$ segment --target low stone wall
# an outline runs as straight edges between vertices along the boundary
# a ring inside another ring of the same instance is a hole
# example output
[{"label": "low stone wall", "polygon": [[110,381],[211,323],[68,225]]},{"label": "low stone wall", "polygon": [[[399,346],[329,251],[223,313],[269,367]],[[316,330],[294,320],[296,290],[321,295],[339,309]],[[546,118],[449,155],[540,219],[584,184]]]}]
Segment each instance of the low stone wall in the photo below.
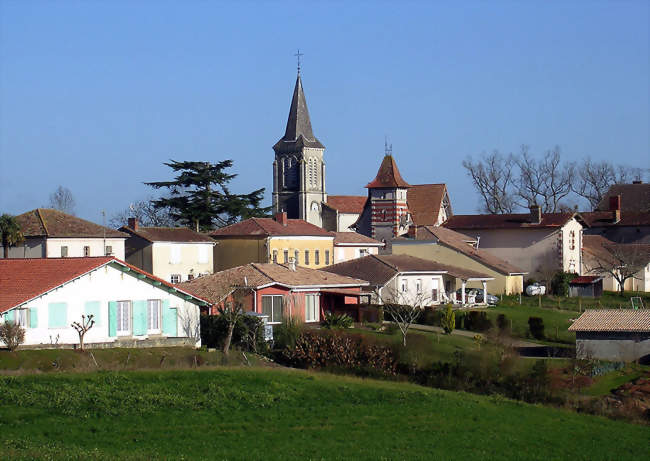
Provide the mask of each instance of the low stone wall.
[{"label": "low stone wall", "polygon": [[[164,337],[158,338],[149,338],[140,340],[131,338],[117,340],[112,342],[90,343],[83,344],[85,349],[125,348],[139,348],[162,347],[193,347],[196,343],[195,339],[183,337],[174,337],[172,338]],[[80,344],[42,344],[38,345],[28,345],[20,346],[18,350],[32,350],[55,349],[78,349]]]}]

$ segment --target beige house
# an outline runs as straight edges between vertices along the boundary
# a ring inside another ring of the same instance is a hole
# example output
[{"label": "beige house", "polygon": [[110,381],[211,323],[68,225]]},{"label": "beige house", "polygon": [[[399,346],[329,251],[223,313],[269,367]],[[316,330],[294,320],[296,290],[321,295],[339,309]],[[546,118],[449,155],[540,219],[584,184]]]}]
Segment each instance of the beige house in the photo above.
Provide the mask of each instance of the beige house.
[{"label": "beige house", "polygon": [[530,214],[463,215],[454,215],[445,222],[444,227],[458,232],[477,242],[476,247],[488,251],[501,259],[542,280],[549,280],[554,272],[560,270],[581,274],[582,269],[581,252],[583,228],[586,224],[578,213],[541,213],[540,207],[531,207]]},{"label": "beige house", "polygon": [[[614,267],[624,264],[633,264],[639,267],[639,271],[625,281],[624,286],[624,291],[633,291],[650,292],[650,244],[621,244],[610,241],[599,235],[583,235],[583,274],[603,276],[603,291],[620,291],[620,284],[613,276],[598,269],[600,267]],[[622,261],[616,256],[623,257]]]},{"label": "beige house", "polygon": [[129,226],[124,226],[120,230],[130,235],[126,242],[126,261],[137,267],[171,283],[179,283],[213,273],[213,248],[215,243],[210,237],[187,228],[147,227],[141,227],[135,218],[129,218]]},{"label": "beige house", "polygon": [[[48,258],[102,256],[113,256],[123,260],[125,256],[125,241],[128,235],[123,233],[65,213],[58,210],[38,208],[19,215],[15,217],[25,240],[17,246],[10,247],[8,251],[8,258]],[[4,252],[0,251],[0,259]]]},{"label": "beige house", "polygon": [[214,249],[215,272],[250,263],[275,263],[286,264],[292,261],[301,266],[316,269],[331,265],[334,259],[334,234],[304,220],[287,218],[287,212],[276,213],[275,218],[251,218],[214,231],[210,235],[216,242]]},{"label": "beige house", "polygon": [[[425,226],[423,227],[411,227],[407,236],[394,239],[392,243],[393,254],[401,254],[414,256],[432,261],[478,272],[488,275],[494,279],[490,284],[491,291],[496,294],[515,294],[523,292],[523,277],[526,272],[503,260],[486,250],[476,248],[476,240],[447,228],[435,226]],[[467,284],[471,288],[480,288],[481,282],[473,281]]]},{"label": "beige house", "polygon": [[322,202],[322,212],[323,228],[330,231],[334,231],[349,232],[361,213],[365,204],[367,198],[364,196],[343,196],[329,195],[326,202]]},{"label": "beige house", "polygon": [[334,258],[332,263],[338,263],[373,254],[378,254],[380,248],[383,248],[383,243],[371,238],[355,232],[335,232],[334,247]]}]

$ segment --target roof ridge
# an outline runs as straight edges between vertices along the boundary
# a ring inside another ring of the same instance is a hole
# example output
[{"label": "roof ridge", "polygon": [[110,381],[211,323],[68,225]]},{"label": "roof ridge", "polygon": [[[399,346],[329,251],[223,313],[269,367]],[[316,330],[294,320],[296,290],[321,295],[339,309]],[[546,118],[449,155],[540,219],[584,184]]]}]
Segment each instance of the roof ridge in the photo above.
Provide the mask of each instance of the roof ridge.
[{"label": "roof ridge", "polygon": [[[387,262],[380,258],[379,255],[376,255],[372,254],[371,256],[382,263],[394,270],[398,272],[400,272],[400,271],[397,266],[394,266],[394,265]],[[381,255],[384,256],[388,256],[386,255]]]},{"label": "roof ridge", "polygon": [[37,215],[45,231],[45,235],[48,236],[49,236],[49,232],[46,225],[45,221],[42,215],[41,216],[40,208],[38,208],[36,209]]}]

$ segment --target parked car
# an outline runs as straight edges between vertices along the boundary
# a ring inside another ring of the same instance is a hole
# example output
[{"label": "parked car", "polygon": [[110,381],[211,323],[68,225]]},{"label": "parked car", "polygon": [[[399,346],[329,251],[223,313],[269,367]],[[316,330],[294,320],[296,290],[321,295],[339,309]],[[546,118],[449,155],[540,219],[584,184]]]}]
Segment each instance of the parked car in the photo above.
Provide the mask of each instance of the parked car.
[{"label": "parked car", "polygon": [[546,291],[546,287],[545,286],[538,283],[534,283],[526,287],[525,293],[529,296],[545,295]]},{"label": "parked car", "polygon": [[[466,302],[483,303],[483,289],[469,288],[465,288],[465,296]],[[494,305],[499,302],[499,298],[497,296],[488,293],[487,304]],[[462,293],[462,289],[458,289],[455,293],[455,299],[459,301],[461,300]]]},{"label": "parked car", "polygon": [[[488,293],[487,296],[487,303],[490,305],[495,305],[500,301],[499,297],[496,296]],[[476,289],[476,302],[479,303],[483,303],[483,289]]]}]

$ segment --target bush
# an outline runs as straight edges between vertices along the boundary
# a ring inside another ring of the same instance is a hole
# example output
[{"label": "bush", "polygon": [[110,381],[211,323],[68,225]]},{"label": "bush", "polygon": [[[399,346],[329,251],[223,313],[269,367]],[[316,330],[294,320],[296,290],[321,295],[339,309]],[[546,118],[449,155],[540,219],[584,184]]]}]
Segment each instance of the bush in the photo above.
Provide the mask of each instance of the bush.
[{"label": "bush", "polygon": [[352,327],[353,323],[353,319],[348,315],[344,313],[342,314],[335,314],[328,311],[325,315],[321,323],[322,327],[328,329],[344,329]]},{"label": "bush", "polygon": [[496,321],[497,322],[497,326],[500,332],[503,333],[508,331],[510,326],[506,316],[504,315],[506,314],[499,314]]},{"label": "bush", "polygon": [[10,351],[14,351],[17,347],[23,343],[25,339],[25,329],[20,326],[12,321],[6,320],[0,327],[0,341],[4,342],[4,343]]},{"label": "bush", "polygon": [[569,292],[569,282],[575,278],[577,274],[568,272],[558,271],[553,275],[551,282],[551,294],[558,296],[568,296]]},{"label": "bush", "polygon": [[284,317],[284,318],[282,323],[274,328],[274,348],[280,350],[287,348],[292,348],[294,347],[299,336],[303,333],[304,325],[300,320],[292,316]]},{"label": "bush", "polygon": [[466,330],[478,332],[484,332],[492,328],[492,322],[488,318],[486,312],[476,311],[469,311],[464,319],[464,326]]},{"label": "bush", "polygon": [[431,306],[426,306],[424,309],[423,314],[419,316],[417,322],[420,324],[432,326],[441,326],[442,311],[436,309]]},{"label": "bush", "polygon": [[[263,323],[259,318],[247,315],[243,315],[238,320],[235,325],[231,344],[244,349],[256,352],[262,352],[266,350],[267,344],[264,338]],[[223,316],[215,315],[202,315],[200,321],[201,339],[203,346],[221,348],[228,332],[228,322]]]},{"label": "bush", "polygon": [[297,339],[294,347],[284,349],[281,356],[282,360],[289,365],[301,368],[316,368],[349,369],[359,372],[377,372],[384,374],[394,375],[396,371],[396,364],[395,357],[391,348],[380,344],[362,335],[355,335],[337,331],[311,330],[303,330]]},{"label": "bush", "polygon": [[544,339],[544,325],[543,318],[539,317],[534,317],[530,316],[528,320],[529,330],[533,338],[541,340]]},{"label": "bush", "polygon": [[445,333],[446,334],[450,334],[455,328],[455,314],[451,305],[447,305],[443,316],[441,321],[441,325]]}]

